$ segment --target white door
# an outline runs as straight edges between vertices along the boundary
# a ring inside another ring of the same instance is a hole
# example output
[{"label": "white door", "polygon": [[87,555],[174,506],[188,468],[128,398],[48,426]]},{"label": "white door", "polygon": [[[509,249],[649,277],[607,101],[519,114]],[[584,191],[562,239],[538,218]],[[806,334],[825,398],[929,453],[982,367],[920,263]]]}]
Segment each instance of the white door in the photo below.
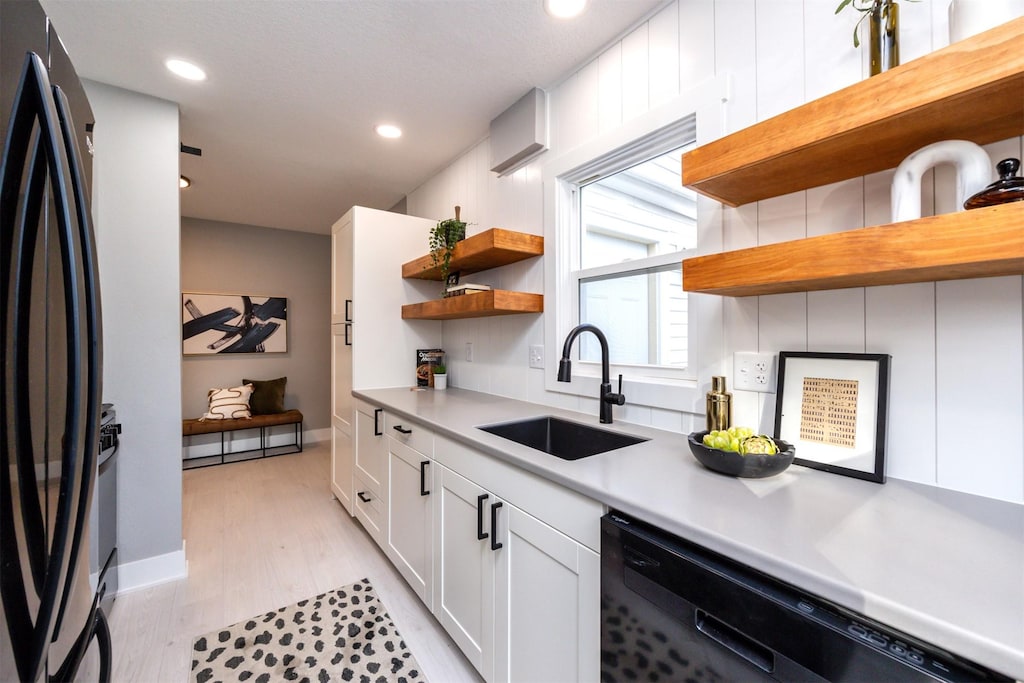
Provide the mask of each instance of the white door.
[{"label": "white door", "polygon": [[[434,572],[434,615],[485,680],[491,680],[493,669],[495,552],[492,548],[491,509],[502,503],[482,488],[438,464],[436,476],[435,531],[438,535]],[[496,518],[500,516],[501,508],[494,508]]]},{"label": "white door", "polygon": [[401,318],[402,305],[439,297],[440,284],[432,281],[405,279],[401,277],[401,265],[429,252],[429,235],[436,221],[355,206],[350,213],[352,221],[352,262],[353,334],[355,349],[355,362],[353,366],[353,388],[358,389],[413,385],[415,381],[415,349],[440,347],[441,337],[440,321],[406,321]]},{"label": "white door", "polygon": [[353,493],[353,446],[351,434],[335,422],[332,429],[331,490],[350,515],[355,513],[352,501]]},{"label": "white door", "polygon": [[600,555],[515,507],[506,504],[507,527],[496,571],[495,609],[495,666],[494,681],[522,683],[536,682],[555,683],[599,681],[600,648]]},{"label": "white door", "polygon": [[353,300],[353,212],[349,211],[332,228],[332,324],[352,323],[354,319]]},{"label": "white door", "polygon": [[353,405],[352,392],[352,348],[351,341],[352,327],[348,324],[331,325],[332,377],[332,413],[334,421],[343,423],[351,428]]},{"label": "white door", "polygon": [[332,457],[331,487],[334,494],[350,514],[354,514],[353,497],[353,476],[354,472],[352,380],[352,340],[353,329],[351,321],[352,273],[352,231],[351,214],[347,214],[332,227],[332,284],[331,373]]},{"label": "white door", "polygon": [[432,480],[435,466],[431,459],[393,439],[388,438],[387,471],[387,530],[385,548],[386,554],[406,580],[430,610],[433,605],[433,523],[432,504],[434,500]]},{"label": "white door", "polygon": [[386,456],[385,450],[386,446],[383,431],[385,423],[383,409],[357,401],[355,405],[355,470],[358,476],[363,480],[363,484],[379,495],[384,493],[383,485]]}]

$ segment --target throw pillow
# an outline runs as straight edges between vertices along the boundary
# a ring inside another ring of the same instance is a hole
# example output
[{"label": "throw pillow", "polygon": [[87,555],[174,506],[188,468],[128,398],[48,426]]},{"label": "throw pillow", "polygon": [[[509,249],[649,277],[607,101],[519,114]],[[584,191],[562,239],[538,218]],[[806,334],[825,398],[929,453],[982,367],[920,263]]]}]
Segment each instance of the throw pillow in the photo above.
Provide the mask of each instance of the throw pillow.
[{"label": "throw pillow", "polygon": [[208,393],[209,405],[208,412],[204,414],[201,420],[214,420],[240,418],[251,418],[249,403],[254,388],[250,383],[242,386],[230,388],[211,388]]},{"label": "throw pillow", "polygon": [[287,377],[282,377],[274,380],[258,380],[242,379],[243,384],[251,384],[254,390],[250,402],[250,408],[253,415],[274,414],[284,412],[284,399]]}]

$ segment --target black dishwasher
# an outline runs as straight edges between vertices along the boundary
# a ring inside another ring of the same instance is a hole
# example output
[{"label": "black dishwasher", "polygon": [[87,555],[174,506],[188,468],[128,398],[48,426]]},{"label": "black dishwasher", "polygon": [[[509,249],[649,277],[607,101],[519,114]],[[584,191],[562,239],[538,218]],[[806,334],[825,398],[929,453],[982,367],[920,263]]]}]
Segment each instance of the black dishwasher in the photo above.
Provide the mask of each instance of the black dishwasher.
[{"label": "black dishwasher", "polygon": [[694,682],[698,683],[773,681],[843,682],[950,681],[1008,681],[1012,680],[781,582],[622,513],[612,512],[602,519],[601,563],[602,610],[601,681]]}]

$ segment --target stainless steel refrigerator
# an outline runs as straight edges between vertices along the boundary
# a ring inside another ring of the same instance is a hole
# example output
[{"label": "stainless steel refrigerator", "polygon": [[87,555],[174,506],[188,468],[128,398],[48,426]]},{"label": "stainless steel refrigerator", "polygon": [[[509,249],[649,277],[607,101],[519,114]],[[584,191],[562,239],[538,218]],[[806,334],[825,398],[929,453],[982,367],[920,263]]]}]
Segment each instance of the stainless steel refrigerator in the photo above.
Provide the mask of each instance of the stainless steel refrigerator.
[{"label": "stainless steel refrigerator", "polygon": [[4,136],[0,184],[0,265],[2,320],[3,437],[0,441],[0,601],[4,610],[0,633],[0,681],[72,681],[85,671],[83,662],[99,659],[89,678],[109,679],[110,641],[100,601],[104,589],[92,589],[89,578],[89,512],[96,474],[101,397],[101,323],[95,246],[90,214],[92,113],[80,81],[42,7],[34,0],[1,0],[0,13],[0,129]]}]

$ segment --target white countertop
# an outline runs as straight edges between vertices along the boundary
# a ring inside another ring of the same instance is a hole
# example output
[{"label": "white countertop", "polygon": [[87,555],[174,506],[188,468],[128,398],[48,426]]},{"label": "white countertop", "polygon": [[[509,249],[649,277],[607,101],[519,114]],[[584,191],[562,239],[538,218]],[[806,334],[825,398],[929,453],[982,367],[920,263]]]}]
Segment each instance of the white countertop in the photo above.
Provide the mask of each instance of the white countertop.
[{"label": "white countertop", "polygon": [[[1024,506],[893,479],[882,485],[796,466],[767,479],[738,479],[708,471],[692,457],[685,435],[622,422],[602,426],[594,416],[467,390],[424,391],[397,388],[354,391],[355,396],[430,427],[437,432],[537,474],[862,614],[1015,678],[1024,680]],[[580,422],[651,438],[648,442],[574,461],[566,461],[482,431],[477,426],[543,415],[557,415]]]}]

